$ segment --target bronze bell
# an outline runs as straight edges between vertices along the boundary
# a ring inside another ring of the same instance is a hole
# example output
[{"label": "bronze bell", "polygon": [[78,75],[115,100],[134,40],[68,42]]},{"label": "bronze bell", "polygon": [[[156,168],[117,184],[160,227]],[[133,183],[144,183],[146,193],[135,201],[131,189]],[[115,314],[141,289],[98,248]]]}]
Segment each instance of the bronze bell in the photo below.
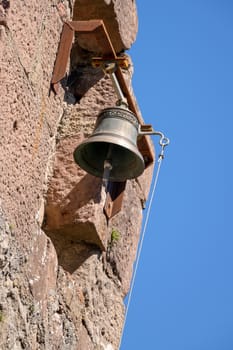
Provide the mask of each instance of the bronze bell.
[{"label": "bronze bell", "polygon": [[139,124],[135,115],[127,109],[122,107],[112,107],[103,110],[98,116],[94,131],[92,135],[81,143],[74,151],[74,158],[76,163],[87,172],[98,177],[103,177],[107,166],[108,168],[108,180],[113,181],[123,181],[137,177],[143,173],[145,166],[143,158],[137,147],[137,139],[139,132]]}]

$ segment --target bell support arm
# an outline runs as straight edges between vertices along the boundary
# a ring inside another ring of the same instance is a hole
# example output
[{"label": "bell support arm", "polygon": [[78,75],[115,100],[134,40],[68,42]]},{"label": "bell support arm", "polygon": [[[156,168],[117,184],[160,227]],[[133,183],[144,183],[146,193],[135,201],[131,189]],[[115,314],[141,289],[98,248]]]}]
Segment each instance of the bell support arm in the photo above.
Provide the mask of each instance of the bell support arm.
[{"label": "bell support arm", "polygon": [[140,136],[149,135],[153,135],[160,136],[160,140],[159,143],[161,147],[165,147],[165,146],[169,145],[170,141],[163,133],[159,131],[155,131],[151,125],[143,124],[145,125],[139,125],[139,129],[138,134],[140,138]]},{"label": "bell support arm", "polygon": [[[62,31],[56,59],[55,62],[51,82],[51,88],[56,93],[58,92],[59,82],[65,77],[68,62],[74,37],[74,32],[77,32],[78,37],[80,35],[87,37],[87,42],[90,37],[94,37],[100,49],[101,57],[93,57],[93,65],[97,67],[105,62],[113,62],[117,64],[114,73],[123,95],[127,102],[129,108],[136,116],[140,124],[143,124],[144,122],[139,112],[134,99],[125,80],[121,67],[126,68],[128,67],[129,63],[126,56],[117,56],[109,35],[105,26],[103,20],[97,19],[98,20],[78,21],[68,21],[64,23]],[[138,146],[140,151],[146,160],[146,167],[153,163],[155,158],[153,149],[147,135],[144,135],[140,140]]]}]

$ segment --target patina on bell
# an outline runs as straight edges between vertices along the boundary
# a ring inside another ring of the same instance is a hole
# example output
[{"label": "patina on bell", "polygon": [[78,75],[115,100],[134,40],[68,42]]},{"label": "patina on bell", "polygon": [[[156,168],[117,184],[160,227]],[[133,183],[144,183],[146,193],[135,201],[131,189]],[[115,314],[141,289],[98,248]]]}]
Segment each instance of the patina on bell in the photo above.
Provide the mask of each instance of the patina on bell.
[{"label": "patina on bell", "polygon": [[110,164],[108,180],[113,181],[123,181],[137,177],[143,173],[145,166],[143,158],[137,147],[137,139],[139,131],[139,124],[135,115],[127,109],[122,107],[111,107],[103,110],[98,116],[94,131],[92,135],[81,143],[74,151],[74,158],[76,163],[87,172],[98,177],[103,177],[106,164]]}]

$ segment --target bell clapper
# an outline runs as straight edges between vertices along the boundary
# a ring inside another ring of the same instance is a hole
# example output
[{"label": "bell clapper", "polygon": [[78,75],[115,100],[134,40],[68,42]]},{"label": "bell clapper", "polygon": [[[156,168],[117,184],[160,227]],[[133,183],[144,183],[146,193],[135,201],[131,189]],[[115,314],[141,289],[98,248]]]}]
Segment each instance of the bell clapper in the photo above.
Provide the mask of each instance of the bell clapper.
[{"label": "bell clapper", "polygon": [[107,187],[109,179],[110,173],[112,169],[112,166],[109,160],[105,160],[104,162],[104,166],[103,181],[104,186],[106,189],[107,191]]},{"label": "bell clapper", "polygon": [[112,170],[111,158],[112,149],[113,145],[111,143],[109,146],[108,152],[106,158],[104,162],[104,168],[102,180],[101,197],[104,202],[105,202],[108,190],[108,184],[111,170]]},{"label": "bell clapper", "polygon": [[106,193],[107,191],[108,183],[110,175],[110,173],[112,169],[111,157],[112,153],[113,144],[110,143],[109,146],[108,152],[106,158],[104,162],[103,182],[103,186],[104,186]]}]

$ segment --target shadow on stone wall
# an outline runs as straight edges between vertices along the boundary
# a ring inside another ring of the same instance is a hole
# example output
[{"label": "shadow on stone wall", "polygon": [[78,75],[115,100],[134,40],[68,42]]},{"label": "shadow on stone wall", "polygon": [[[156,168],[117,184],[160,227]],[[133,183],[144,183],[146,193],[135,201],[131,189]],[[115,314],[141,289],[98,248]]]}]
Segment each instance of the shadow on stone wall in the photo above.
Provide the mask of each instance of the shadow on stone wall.
[{"label": "shadow on stone wall", "polygon": [[76,242],[72,240],[67,239],[66,232],[56,232],[54,233],[50,233],[49,236],[53,243],[57,253],[58,263],[63,269],[71,274],[75,272],[87,259],[93,255],[100,255],[101,253],[100,249],[96,245],[87,243],[83,241]]},{"label": "shadow on stone wall", "polygon": [[65,100],[68,104],[69,102],[69,96],[73,94],[74,100],[75,98],[74,103],[79,103],[81,99],[88,91],[91,88],[101,79],[102,79],[104,75],[103,71],[99,68],[95,68],[90,65],[85,64],[85,65],[80,64],[73,69],[72,70],[67,78],[66,84],[67,86],[67,91],[65,95]]},{"label": "shadow on stone wall", "polygon": [[73,159],[74,144],[79,144],[85,138],[81,133],[75,136],[61,139],[57,145],[56,154],[54,162],[53,175],[50,180],[47,193],[44,211],[44,218],[42,226],[43,231],[49,236],[53,243],[56,250],[59,264],[67,271],[71,273],[75,271],[83,262],[93,254],[99,253],[107,248],[108,232],[107,220],[103,212],[104,195],[102,193],[102,179],[88,174],[77,166]]},{"label": "shadow on stone wall", "polygon": [[92,59],[93,55],[96,56],[92,52],[82,49],[75,41],[71,50],[69,74],[61,80],[61,85],[65,92],[64,101],[70,104],[74,104],[79,103],[83,96],[104,77],[104,73],[101,67],[92,67]]},{"label": "shadow on stone wall", "polygon": [[68,214],[69,217],[75,216],[75,213],[90,202],[99,204],[101,200],[100,196],[102,179],[97,178],[92,176],[86,173],[81,179],[71,190],[64,198],[60,207],[60,212],[62,216],[64,221],[66,221],[65,218]]}]

